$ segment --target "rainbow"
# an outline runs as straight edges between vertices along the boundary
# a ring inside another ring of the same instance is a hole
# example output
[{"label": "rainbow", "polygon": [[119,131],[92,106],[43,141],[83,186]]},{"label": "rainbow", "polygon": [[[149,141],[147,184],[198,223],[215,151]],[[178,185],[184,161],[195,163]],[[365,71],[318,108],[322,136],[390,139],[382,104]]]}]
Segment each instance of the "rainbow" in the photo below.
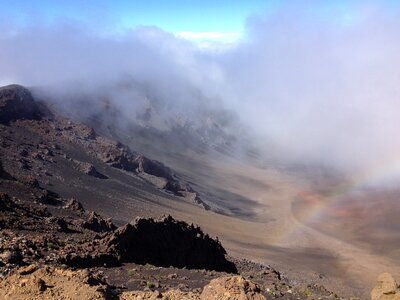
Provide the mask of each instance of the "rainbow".
[{"label": "rainbow", "polygon": [[[338,204],[349,196],[367,189],[367,188],[386,187],[394,186],[394,183],[398,183],[400,176],[400,157],[396,159],[386,159],[385,163],[381,163],[373,168],[359,172],[359,175],[347,180],[343,183],[339,184],[326,195],[319,194],[310,190],[299,189],[296,196],[292,203],[292,209],[296,204],[296,200],[300,201],[307,204],[304,208],[297,212],[297,218],[299,222],[304,224],[311,223],[321,218],[325,214],[327,210]],[[280,236],[280,238],[273,244],[282,244],[291,240],[294,236],[299,225],[296,221],[289,225]]]}]

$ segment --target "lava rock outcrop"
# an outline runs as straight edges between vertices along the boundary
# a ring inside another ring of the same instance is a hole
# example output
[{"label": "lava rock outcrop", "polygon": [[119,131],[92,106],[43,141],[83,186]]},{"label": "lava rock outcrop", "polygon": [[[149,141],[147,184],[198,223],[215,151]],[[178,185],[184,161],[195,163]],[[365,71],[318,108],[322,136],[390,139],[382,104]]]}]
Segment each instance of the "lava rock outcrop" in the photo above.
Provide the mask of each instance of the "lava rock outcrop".
[{"label": "lava rock outcrop", "polygon": [[9,194],[1,193],[0,194],[0,211],[14,211],[17,205],[12,201],[8,195]]},{"label": "lava rock outcrop", "polygon": [[72,211],[83,214],[85,211],[85,210],[82,204],[74,198],[72,198],[68,200],[68,201],[64,206],[65,209],[68,209]]},{"label": "lava rock outcrop", "polygon": [[133,262],[143,264],[149,263],[158,266],[173,266],[181,268],[185,267],[192,269],[204,269],[236,273],[237,270],[234,264],[226,259],[226,252],[220,243],[202,232],[199,227],[175,220],[170,215],[157,220],[153,219],[137,218],[134,224],[128,224],[119,228],[112,234],[104,238],[103,243],[106,248],[108,253],[115,253],[120,258],[121,262]]},{"label": "lava rock outcrop", "polygon": [[78,166],[80,170],[80,171],[89,176],[101,179],[108,179],[108,177],[99,172],[92,164],[85,162],[78,162]]},{"label": "lava rock outcrop", "polygon": [[166,178],[169,181],[174,181],[173,177],[172,172],[170,169],[160,162],[153,160],[151,160],[146,157],[142,155],[138,155],[134,161],[135,162],[135,166],[136,172],[141,173],[146,173],[154,176]]},{"label": "lava rock outcrop", "polygon": [[117,227],[112,223],[111,219],[103,219],[101,216],[94,212],[91,212],[88,218],[84,223],[83,221],[82,227],[96,232],[109,232],[115,230]]},{"label": "lava rock outcrop", "polygon": [[9,180],[14,180],[14,178],[6,171],[4,169],[2,165],[2,163],[0,160],[0,179]]}]

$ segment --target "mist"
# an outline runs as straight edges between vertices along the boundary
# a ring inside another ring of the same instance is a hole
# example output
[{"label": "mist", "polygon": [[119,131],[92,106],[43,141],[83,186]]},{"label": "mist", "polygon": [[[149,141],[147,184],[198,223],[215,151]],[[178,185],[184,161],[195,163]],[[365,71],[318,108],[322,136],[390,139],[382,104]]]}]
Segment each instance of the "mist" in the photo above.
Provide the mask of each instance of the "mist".
[{"label": "mist", "polygon": [[280,1],[262,15],[248,17],[244,36],[235,43],[222,46],[216,43],[205,48],[155,27],[142,27],[112,31],[103,31],[73,20],[59,20],[49,24],[35,21],[23,26],[0,22],[0,84],[17,83],[42,90],[68,108],[84,95],[96,102],[106,99],[122,110],[126,118],[132,117],[140,106],[145,105],[147,97],[155,97],[165,113],[179,114],[200,122],[199,108],[224,109],[235,112],[244,127],[251,132],[264,152],[273,151],[282,158],[292,161],[330,165],[347,171],[366,172],[379,166],[399,164],[400,142],[396,137],[400,129],[399,107],[400,98],[400,8],[390,1],[355,1],[330,3],[323,1]]}]

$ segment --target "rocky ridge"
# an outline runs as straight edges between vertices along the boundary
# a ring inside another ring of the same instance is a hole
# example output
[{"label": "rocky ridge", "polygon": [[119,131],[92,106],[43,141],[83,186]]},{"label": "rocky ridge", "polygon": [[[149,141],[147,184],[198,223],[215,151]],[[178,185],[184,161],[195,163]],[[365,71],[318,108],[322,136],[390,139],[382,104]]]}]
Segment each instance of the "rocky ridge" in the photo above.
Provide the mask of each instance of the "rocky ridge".
[{"label": "rocky ridge", "polygon": [[[151,160],[119,143],[98,135],[92,128],[66,119],[33,99],[28,90],[22,87],[14,85],[1,88],[0,99],[0,136],[0,298],[17,299],[42,299],[50,298],[67,299],[139,299],[153,298],[178,299],[192,297],[203,299],[214,297],[218,299],[261,299],[265,298],[298,299],[327,299],[338,298],[335,294],[319,286],[295,286],[286,278],[269,266],[229,257],[220,243],[206,234],[197,226],[176,220],[168,215],[159,219],[149,218],[138,218],[134,222],[117,227],[111,219],[102,217],[99,213],[85,210],[83,205],[76,199],[66,196],[69,188],[78,185],[80,177],[94,181],[99,188],[104,182],[115,182],[114,173],[129,174],[128,178],[140,177],[144,181],[162,183],[158,187],[167,193],[187,199],[201,205],[201,199],[196,198],[196,192],[168,168],[159,162]],[[142,183],[141,181],[128,180],[126,185]],[[87,191],[79,185],[77,191]],[[58,190],[54,190],[58,181]],[[79,200],[86,196],[79,195]]]},{"label": "rocky ridge", "polygon": [[35,264],[30,266],[20,268],[13,274],[0,283],[0,296],[3,299],[11,299],[15,300],[26,299],[89,299],[114,299],[117,297],[121,300],[154,299],[176,300],[183,299],[196,299],[200,300],[213,299],[226,300],[233,299],[264,300],[265,298],[260,292],[259,287],[254,283],[239,276],[222,277],[214,280],[204,287],[202,292],[198,291],[194,292],[186,292],[179,289],[170,289],[164,292],[156,291],[133,291],[123,292],[119,295],[115,294],[112,289],[103,278],[96,276],[92,272],[84,270],[75,271],[61,268],[49,267],[38,268]]},{"label": "rocky ridge", "polygon": [[[189,267],[191,260],[189,251],[200,253],[203,249],[221,252],[220,262],[214,260],[218,253],[210,253],[211,257],[206,256],[195,266],[213,269],[220,269],[224,264],[236,271],[233,263],[229,263],[225,258],[226,252],[219,243],[205,235],[198,227],[177,221],[170,217],[165,217],[158,220],[146,219],[138,219],[134,225],[128,224],[118,229],[112,223],[110,219],[106,221],[99,215],[93,212],[86,212],[81,204],[74,199],[66,200],[62,199],[63,205],[59,205],[53,215],[47,210],[47,206],[40,203],[29,204],[1,192],[0,197],[0,223],[2,229],[0,239],[0,269],[3,280],[0,294],[7,299],[23,299],[28,295],[34,299],[44,299],[48,297],[56,297],[60,299],[70,299],[68,295],[76,289],[71,299],[103,299],[111,286],[100,280],[96,279],[86,271],[74,271],[59,267],[66,263],[73,268],[78,267],[84,269],[88,267],[103,266],[111,261],[110,265],[119,265],[127,261],[136,261],[143,264],[151,262],[156,263],[153,248],[158,245],[158,254],[168,253],[172,250],[170,240],[161,234],[152,237],[152,244],[146,244],[141,238],[148,234],[147,230],[155,224],[165,227],[164,234],[170,231],[178,238],[190,245],[185,255],[189,259],[183,262]],[[170,259],[161,263],[186,267],[186,265],[178,265],[173,256],[162,256],[161,259]],[[173,225],[187,231],[186,235],[179,236],[180,232],[174,232]],[[203,241],[208,244],[199,249],[197,245],[191,245],[194,238],[200,246]],[[134,256],[129,252],[135,248]],[[103,290],[99,292],[100,282]],[[104,232],[98,236],[97,232]],[[65,280],[69,284],[62,284]],[[25,233],[29,234],[29,240]]]},{"label": "rocky ridge", "polygon": [[[172,170],[160,162],[148,158],[131,150],[120,142],[114,141],[99,135],[91,128],[83,124],[74,122],[53,111],[41,102],[37,102],[28,89],[18,85],[11,85],[0,88],[0,124],[5,125],[5,133],[7,133],[7,127],[12,122],[16,123],[21,127],[25,127],[48,139],[35,147],[31,144],[23,144],[15,145],[12,139],[13,132],[11,128],[2,142],[5,154],[0,153],[0,161],[3,165],[0,169],[0,177],[21,177],[21,169],[31,174],[37,161],[47,164],[54,164],[59,156],[71,160],[79,171],[86,175],[101,179],[108,179],[108,177],[97,170],[95,166],[91,163],[70,158],[58,145],[66,143],[71,143],[83,148],[85,152],[94,158],[114,168],[140,176],[145,180],[155,185],[159,188],[174,194],[203,207],[209,209],[208,205],[203,202],[189,185],[181,180]],[[14,155],[19,154],[14,160],[18,160],[18,166],[10,160],[9,153]],[[12,149],[17,145],[17,149]]]},{"label": "rocky ridge", "polygon": [[197,226],[176,220],[169,215],[158,220],[141,218],[137,218],[133,224],[128,224],[119,228],[111,235],[105,237],[103,243],[106,247],[108,253],[116,253],[123,262],[148,263],[159,266],[174,266],[180,268],[203,269],[236,273],[237,270],[234,264],[225,258],[226,252],[220,243],[207,235]]},{"label": "rocky ridge", "polygon": [[[75,199],[60,199],[61,204],[29,203],[1,193],[0,200],[0,218],[2,229],[0,235],[0,275],[3,279],[1,283],[0,295],[7,299],[25,299],[27,294],[32,295],[32,299],[45,299],[51,295],[60,299],[82,299],[81,294],[88,299],[156,299],[208,299],[213,295],[219,299],[263,299],[269,295],[274,298],[291,299],[295,294],[297,298],[306,299],[309,292],[316,291],[326,299],[336,298],[333,293],[310,287],[305,291],[293,288],[283,276],[269,267],[241,260],[228,261],[226,257],[226,252],[219,242],[210,238],[196,226],[177,221],[169,216],[158,219],[150,219],[140,218],[116,229],[112,224],[107,230],[99,233],[91,228],[87,228],[84,224],[95,215],[99,220],[104,220],[101,216],[91,212],[86,212],[81,204]],[[135,283],[126,292],[125,282]],[[239,272],[242,276],[237,277],[225,272]],[[174,254],[182,246],[181,252]],[[68,281],[68,285],[63,285],[63,281]],[[76,289],[77,294],[70,295]],[[178,238],[179,244],[174,244]]]},{"label": "rocky ridge", "polygon": [[[49,236],[48,242],[35,244],[33,247],[36,251],[32,253],[28,247],[27,254],[34,254],[39,251],[46,252],[49,244],[58,251],[53,251],[52,259],[73,267],[83,268],[107,265],[116,266],[126,262],[133,262],[141,264],[149,263],[160,266],[169,266],[204,269],[237,273],[236,266],[225,258],[226,252],[219,242],[204,234],[199,227],[178,221],[169,216],[158,219],[137,218],[133,224],[127,224],[118,228],[114,225],[110,219],[106,220],[94,212],[86,212],[81,204],[75,200],[70,200],[64,205],[59,207],[58,211],[53,215],[43,206],[18,204],[18,199],[11,199],[8,195],[3,193],[0,197],[0,223],[4,229],[34,230],[47,233],[40,236],[42,241],[44,236]],[[79,239],[80,243],[71,243],[71,238],[63,241],[56,238],[50,239],[59,232],[68,233],[74,233],[74,237]],[[26,263],[34,263],[36,256],[25,255]],[[8,251],[21,252],[21,248],[2,249]],[[62,210],[72,210],[69,214]],[[31,244],[33,239],[26,243]],[[81,234],[83,230],[87,234]],[[100,236],[96,233],[104,233]]]}]

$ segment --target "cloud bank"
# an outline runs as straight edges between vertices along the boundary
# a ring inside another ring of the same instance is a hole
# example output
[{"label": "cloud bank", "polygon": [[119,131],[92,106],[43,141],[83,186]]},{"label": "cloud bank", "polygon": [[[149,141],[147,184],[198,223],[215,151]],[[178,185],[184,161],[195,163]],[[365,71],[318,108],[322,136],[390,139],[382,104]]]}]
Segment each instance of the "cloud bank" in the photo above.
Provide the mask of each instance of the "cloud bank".
[{"label": "cloud bank", "polygon": [[[157,28],[146,27],[106,34],[74,22],[60,22],[51,26],[34,24],[23,27],[0,23],[0,83],[16,82],[29,86],[45,87],[64,99],[73,99],[75,94],[98,95],[107,87],[126,85],[131,81],[145,85],[165,105],[196,117],[196,107],[203,105],[218,105],[237,112],[242,122],[255,133],[267,153],[271,146],[282,156],[296,161],[329,164],[350,170],[368,170],[384,164],[399,164],[400,142],[397,138],[400,127],[400,9],[393,1],[336,1],[304,1],[281,1],[262,15],[249,17],[245,36],[238,42],[228,47],[214,47],[200,48],[194,43]],[[142,95],[138,95],[133,91],[123,94],[111,93],[115,102],[129,112],[134,110]]]}]

